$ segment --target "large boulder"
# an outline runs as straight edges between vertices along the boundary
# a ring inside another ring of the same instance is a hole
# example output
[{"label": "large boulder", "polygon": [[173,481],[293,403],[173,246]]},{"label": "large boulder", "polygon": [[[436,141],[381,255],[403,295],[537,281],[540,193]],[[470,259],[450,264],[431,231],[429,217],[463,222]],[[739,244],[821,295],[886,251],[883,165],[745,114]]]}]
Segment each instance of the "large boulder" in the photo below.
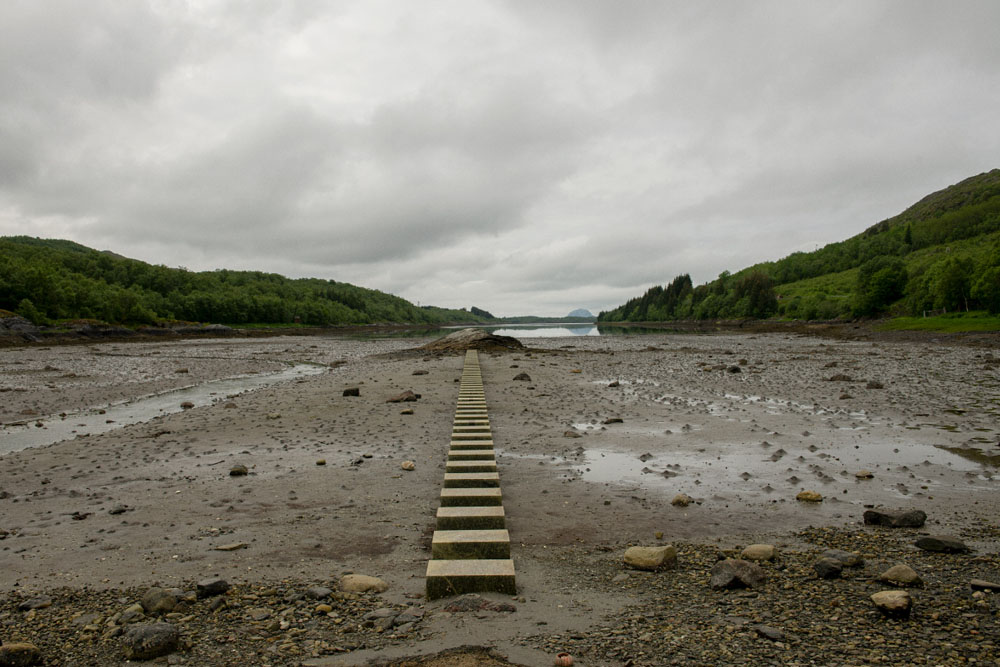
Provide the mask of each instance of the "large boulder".
[{"label": "large boulder", "polygon": [[126,630],[125,641],[125,656],[130,660],[150,660],[171,653],[178,649],[179,633],[177,627],[168,623],[159,622],[136,625]]},{"label": "large boulder", "polygon": [[881,591],[869,596],[877,610],[888,618],[905,619],[910,616],[913,603],[912,598],[907,591],[899,590],[893,590],[889,591]]},{"label": "large boulder", "polygon": [[525,347],[516,338],[505,336],[498,336],[481,329],[470,328],[458,331],[423,346],[419,349],[434,351],[462,351],[470,349],[485,350],[517,350]]},{"label": "large boulder", "polygon": [[926,551],[945,553],[966,553],[972,550],[966,544],[959,539],[952,536],[940,535],[930,535],[919,538],[915,543],[915,546]]}]

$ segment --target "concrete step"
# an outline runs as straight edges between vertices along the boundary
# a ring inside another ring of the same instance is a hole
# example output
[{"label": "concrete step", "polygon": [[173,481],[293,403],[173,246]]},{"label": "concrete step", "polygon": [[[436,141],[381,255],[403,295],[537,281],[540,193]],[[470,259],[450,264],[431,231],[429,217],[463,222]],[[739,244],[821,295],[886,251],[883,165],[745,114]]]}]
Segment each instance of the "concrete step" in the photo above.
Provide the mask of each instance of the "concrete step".
[{"label": "concrete step", "polygon": [[446,473],[487,473],[496,472],[497,468],[495,460],[453,460],[449,459],[446,463]]},{"label": "concrete step", "polygon": [[452,440],[450,444],[450,450],[486,449],[493,448],[494,445],[493,440]]},{"label": "concrete step", "polygon": [[452,473],[446,472],[444,475],[444,488],[472,488],[499,487],[499,478],[498,473],[494,472],[468,473]]},{"label": "concrete step", "polygon": [[514,565],[512,559],[488,560],[478,559],[474,560],[429,560],[426,575],[426,596],[429,601],[444,597],[476,592],[495,592],[516,595],[516,586]]},{"label": "concrete step", "polygon": [[438,530],[434,532],[432,540],[432,559],[448,560],[453,559],[505,559],[510,558],[510,540],[508,531],[504,529],[488,529],[484,530]]},{"label": "concrete step", "polygon": [[443,488],[440,495],[440,504],[442,508],[447,507],[498,506],[502,506],[502,493],[500,487],[486,488],[457,487],[455,488]]},{"label": "concrete step", "polygon": [[506,527],[505,520],[505,512],[503,506],[467,506],[439,507],[436,516],[436,530],[475,530],[502,529]]},{"label": "concrete step", "polygon": [[495,451],[492,449],[461,449],[448,451],[448,461],[471,461],[475,460],[482,461],[495,461]]},{"label": "concrete step", "polygon": [[456,432],[453,431],[451,438],[452,441],[475,441],[492,440],[492,436],[490,432],[476,432],[472,433]]}]

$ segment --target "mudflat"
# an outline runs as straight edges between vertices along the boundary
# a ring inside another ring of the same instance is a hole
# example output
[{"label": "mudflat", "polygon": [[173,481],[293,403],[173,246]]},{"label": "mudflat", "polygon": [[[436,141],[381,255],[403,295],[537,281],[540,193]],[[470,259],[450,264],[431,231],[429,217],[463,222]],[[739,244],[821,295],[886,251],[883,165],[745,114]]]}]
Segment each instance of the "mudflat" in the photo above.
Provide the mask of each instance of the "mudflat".
[{"label": "mudflat", "polygon": [[[152,586],[192,590],[196,581],[221,576],[233,586],[222,607],[192,600],[171,619],[184,640],[172,659],[200,664],[354,664],[426,654],[470,644],[493,647],[515,663],[548,665],[562,649],[573,654],[578,665],[711,664],[822,659],[843,665],[875,660],[995,660],[998,606],[991,592],[974,596],[967,580],[999,581],[1000,348],[988,338],[975,345],[841,340],[774,332],[525,339],[528,351],[479,355],[518,578],[518,596],[427,602],[421,599],[463,361],[462,354],[406,352],[429,340],[361,340],[316,336],[0,348],[0,587],[0,640],[34,642],[48,661],[71,655],[80,664],[124,663],[118,615]],[[775,545],[781,558],[766,562],[768,588],[739,593],[711,590],[708,573],[717,558],[757,542]],[[910,621],[888,624],[867,598],[882,589],[876,575],[898,562],[908,562],[925,577]],[[625,568],[621,555],[629,545],[676,545],[678,570],[643,573]],[[868,563],[832,583],[816,577],[811,565],[828,546],[858,552]],[[389,584],[385,593],[309,598],[308,588],[335,585],[344,573],[375,575]],[[869,508],[926,511],[923,528],[895,529],[862,525],[862,514]],[[241,393],[238,382],[213,393],[213,379],[281,373],[292,367],[311,369],[291,379]],[[956,535],[973,550],[967,554],[926,554],[911,543],[925,533]],[[159,393],[169,404],[126,426],[100,418]],[[21,449],[28,434],[61,429],[72,439]],[[187,410],[173,391],[191,384],[208,390]],[[415,403],[386,402],[407,389],[421,396]],[[17,607],[41,595],[53,601],[34,610]],[[817,492],[820,503],[796,500],[802,491]],[[378,622],[407,612],[407,624]]]}]

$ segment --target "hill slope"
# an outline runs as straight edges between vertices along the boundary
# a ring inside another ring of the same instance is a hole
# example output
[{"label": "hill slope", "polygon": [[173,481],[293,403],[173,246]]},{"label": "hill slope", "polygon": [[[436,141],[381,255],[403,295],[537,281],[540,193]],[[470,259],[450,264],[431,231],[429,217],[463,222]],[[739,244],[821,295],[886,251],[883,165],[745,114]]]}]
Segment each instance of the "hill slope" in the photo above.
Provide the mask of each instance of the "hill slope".
[{"label": "hill slope", "polygon": [[330,280],[286,278],[277,274],[227,270],[195,272],[142,262],[95,250],[70,241],[21,237],[4,237],[0,239],[0,309],[14,311],[38,324],[61,319],[96,319],[111,323],[152,324],[160,320],[179,320],[233,324],[301,324],[316,325],[384,323],[437,324],[451,322],[482,322],[490,319],[466,311],[417,306],[401,298],[378,291]]},{"label": "hill slope", "polygon": [[828,319],[885,314],[920,314],[929,310],[957,311],[978,308],[1000,313],[1000,169],[994,169],[928,195],[895,217],[877,223],[860,234],[809,253],[794,253],[780,260],[758,264],[732,274],[725,272],[714,281],[695,287],[686,274],[664,287],[656,286],[618,308],[598,315],[598,321],[657,321],[677,319],[762,318],[777,316],[800,319]]}]

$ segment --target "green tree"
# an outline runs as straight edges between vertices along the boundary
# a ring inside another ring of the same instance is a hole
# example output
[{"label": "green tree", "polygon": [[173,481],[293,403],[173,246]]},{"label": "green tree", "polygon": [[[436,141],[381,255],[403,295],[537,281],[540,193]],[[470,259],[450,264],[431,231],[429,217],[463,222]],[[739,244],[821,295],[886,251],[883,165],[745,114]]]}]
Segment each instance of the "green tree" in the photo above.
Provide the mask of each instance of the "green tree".
[{"label": "green tree", "polygon": [[899,257],[881,256],[870,259],[860,267],[855,292],[855,313],[864,316],[876,315],[884,311],[903,295],[908,276],[906,266]]}]

